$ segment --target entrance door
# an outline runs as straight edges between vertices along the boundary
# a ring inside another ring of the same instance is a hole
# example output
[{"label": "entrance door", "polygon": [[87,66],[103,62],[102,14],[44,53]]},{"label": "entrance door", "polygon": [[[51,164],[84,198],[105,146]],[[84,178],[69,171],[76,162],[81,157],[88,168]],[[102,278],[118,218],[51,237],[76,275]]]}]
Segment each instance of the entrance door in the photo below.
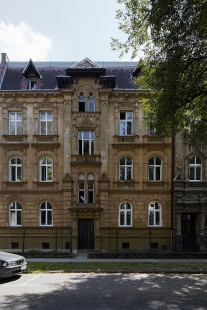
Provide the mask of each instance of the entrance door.
[{"label": "entrance door", "polygon": [[181,229],[183,237],[183,250],[186,251],[195,251],[196,249],[196,214],[182,214]]},{"label": "entrance door", "polygon": [[89,250],[90,249],[94,249],[94,223],[93,219],[79,219],[78,222],[78,249],[85,249]]}]

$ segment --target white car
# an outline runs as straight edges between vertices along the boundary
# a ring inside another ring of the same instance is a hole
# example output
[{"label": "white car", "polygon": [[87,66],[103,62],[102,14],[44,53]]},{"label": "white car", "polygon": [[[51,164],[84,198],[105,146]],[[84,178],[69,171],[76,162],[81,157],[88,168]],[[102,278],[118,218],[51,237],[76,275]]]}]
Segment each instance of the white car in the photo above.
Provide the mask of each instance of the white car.
[{"label": "white car", "polygon": [[13,276],[26,270],[27,264],[24,257],[22,256],[6,252],[4,252],[0,251],[0,278],[5,278]]}]

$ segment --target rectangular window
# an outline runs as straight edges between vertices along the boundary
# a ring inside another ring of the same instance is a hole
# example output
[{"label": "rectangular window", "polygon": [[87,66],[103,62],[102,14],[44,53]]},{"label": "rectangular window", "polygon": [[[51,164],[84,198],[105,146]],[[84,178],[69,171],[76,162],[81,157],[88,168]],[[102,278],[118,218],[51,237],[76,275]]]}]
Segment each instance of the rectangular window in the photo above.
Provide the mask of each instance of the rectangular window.
[{"label": "rectangular window", "polygon": [[9,134],[12,135],[21,135],[22,133],[22,113],[18,112],[10,112],[9,115]]},{"label": "rectangular window", "polygon": [[40,135],[52,135],[53,133],[53,117],[52,112],[40,112]]},{"label": "rectangular window", "polygon": [[132,135],[132,129],[133,113],[131,112],[120,112],[120,135]]},{"label": "rectangular window", "polygon": [[85,196],[84,193],[85,195],[84,190],[84,183],[79,183],[79,203],[84,203],[85,199]]},{"label": "rectangular window", "polygon": [[88,203],[93,203],[94,201],[94,188],[93,184],[89,183],[91,184],[88,184]]},{"label": "rectangular window", "polygon": [[36,88],[37,80],[35,79],[29,79],[28,84],[28,89],[33,90],[37,89]]},{"label": "rectangular window", "polygon": [[79,150],[79,155],[93,155],[94,153],[94,132],[88,131],[82,131],[78,132]]}]

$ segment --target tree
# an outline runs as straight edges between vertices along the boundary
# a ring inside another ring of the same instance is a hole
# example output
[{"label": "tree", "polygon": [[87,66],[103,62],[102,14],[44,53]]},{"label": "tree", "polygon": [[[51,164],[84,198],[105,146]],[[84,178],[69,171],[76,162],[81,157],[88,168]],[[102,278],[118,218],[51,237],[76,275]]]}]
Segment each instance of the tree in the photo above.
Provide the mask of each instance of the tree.
[{"label": "tree", "polygon": [[141,46],[144,51],[144,58],[139,62],[138,67],[140,73],[137,78],[138,88],[144,88],[149,90],[148,94],[144,101],[143,105],[146,112],[146,123],[156,128],[155,136],[165,135],[172,136],[184,128],[191,128],[191,133],[195,138],[200,137],[207,133],[207,17],[207,0],[119,0],[117,1],[125,7],[117,11],[117,17],[119,21],[119,29],[124,32],[127,36],[126,42],[121,42],[117,39],[112,38],[112,49],[120,50],[120,56],[132,50],[132,59],[136,56]]}]

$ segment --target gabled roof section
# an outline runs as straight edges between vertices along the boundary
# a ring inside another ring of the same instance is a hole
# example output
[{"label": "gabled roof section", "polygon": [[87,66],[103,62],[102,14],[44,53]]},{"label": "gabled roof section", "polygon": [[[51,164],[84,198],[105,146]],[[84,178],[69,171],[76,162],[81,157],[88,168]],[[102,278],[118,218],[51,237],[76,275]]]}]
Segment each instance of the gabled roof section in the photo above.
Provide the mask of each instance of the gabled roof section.
[{"label": "gabled roof section", "polygon": [[24,69],[22,73],[25,78],[42,78],[39,72],[35,66],[31,58],[28,63]]},{"label": "gabled roof section", "polygon": [[102,67],[88,58],[86,58],[84,59],[79,62],[78,62],[71,66],[71,68],[100,68]]}]

